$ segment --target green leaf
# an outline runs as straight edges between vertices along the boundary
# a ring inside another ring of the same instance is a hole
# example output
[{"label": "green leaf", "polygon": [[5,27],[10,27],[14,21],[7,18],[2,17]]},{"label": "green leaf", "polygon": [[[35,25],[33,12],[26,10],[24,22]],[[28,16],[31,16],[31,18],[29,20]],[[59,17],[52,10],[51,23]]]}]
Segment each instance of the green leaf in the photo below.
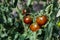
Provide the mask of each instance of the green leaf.
[{"label": "green leaf", "polygon": [[8,22],[11,22],[12,24],[12,19],[10,18],[8,18]]},{"label": "green leaf", "polygon": [[27,6],[29,6],[32,0],[27,0]]},{"label": "green leaf", "polygon": [[9,36],[5,33],[0,35],[2,36],[0,37],[4,37]]},{"label": "green leaf", "polygon": [[45,40],[51,40],[52,34],[54,24],[55,23],[51,22],[48,24],[48,28],[45,28]]},{"label": "green leaf", "polygon": [[14,39],[15,40],[18,38],[18,33],[16,33]]},{"label": "green leaf", "polygon": [[42,29],[40,29],[37,34],[37,35],[41,35],[42,33]]}]

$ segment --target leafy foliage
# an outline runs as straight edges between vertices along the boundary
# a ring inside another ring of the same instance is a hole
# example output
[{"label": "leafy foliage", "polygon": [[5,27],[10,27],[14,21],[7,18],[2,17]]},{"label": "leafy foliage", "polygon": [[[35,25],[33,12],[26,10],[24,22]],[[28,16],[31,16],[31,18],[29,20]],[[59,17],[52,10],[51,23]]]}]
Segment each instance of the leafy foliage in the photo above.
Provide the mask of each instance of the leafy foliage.
[{"label": "leafy foliage", "polygon": [[[47,0],[43,0],[40,2],[42,3],[38,3],[41,1],[39,0],[1,0],[0,3],[0,40],[60,40],[60,29],[57,25],[60,20],[60,17],[56,17],[56,15],[60,7],[59,8],[59,3],[57,3],[57,0],[56,1],[54,0],[49,0],[51,1],[48,0],[49,1],[47,5]],[[29,27],[31,25],[29,24],[25,24],[23,20],[24,16],[26,16],[27,15],[31,15],[31,16],[33,19],[33,24],[36,20],[37,15],[38,16],[45,15],[48,17],[48,21],[45,25],[41,26],[43,27],[41,28],[37,31],[36,32],[32,32]],[[23,15],[22,14],[22,10],[25,9],[27,10],[27,13]],[[58,5],[58,6],[57,7],[57,5]],[[41,7],[41,8],[40,9],[40,7]]]}]

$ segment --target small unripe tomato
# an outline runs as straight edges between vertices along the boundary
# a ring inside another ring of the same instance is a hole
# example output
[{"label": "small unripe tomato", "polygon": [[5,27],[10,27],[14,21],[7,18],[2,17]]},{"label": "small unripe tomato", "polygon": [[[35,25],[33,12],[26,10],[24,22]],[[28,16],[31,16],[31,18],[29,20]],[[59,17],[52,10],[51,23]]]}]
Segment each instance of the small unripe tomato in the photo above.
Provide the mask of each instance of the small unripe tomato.
[{"label": "small unripe tomato", "polygon": [[44,16],[39,16],[36,18],[36,22],[41,26],[45,24],[46,24],[47,20],[47,16],[43,15]]},{"label": "small unripe tomato", "polygon": [[60,27],[60,22],[59,23],[58,21],[57,26]]},{"label": "small unripe tomato", "polygon": [[31,16],[28,15],[24,17],[24,23],[28,24],[32,23],[32,19]]},{"label": "small unripe tomato", "polygon": [[32,30],[34,32],[40,29],[40,26],[36,23],[32,23],[30,26],[30,30]]},{"label": "small unripe tomato", "polygon": [[22,14],[26,14],[27,12],[26,8],[25,10],[24,8],[22,11]]}]

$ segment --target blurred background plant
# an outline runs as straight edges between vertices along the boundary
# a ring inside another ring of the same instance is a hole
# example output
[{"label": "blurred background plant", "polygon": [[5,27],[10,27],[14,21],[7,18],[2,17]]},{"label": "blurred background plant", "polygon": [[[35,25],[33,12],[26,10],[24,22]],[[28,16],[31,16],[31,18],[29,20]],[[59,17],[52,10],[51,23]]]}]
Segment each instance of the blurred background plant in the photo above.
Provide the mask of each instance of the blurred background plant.
[{"label": "blurred background plant", "polygon": [[[60,1],[58,0],[0,0],[0,40],[60,40],[60,14],[59,16],[60,12],[59,14],[60,6]],[[58,17],[56,16],[59,15]],[[37,20],[38,19],[40,20]],[[41,25],[38,25],[39,24]]]}]

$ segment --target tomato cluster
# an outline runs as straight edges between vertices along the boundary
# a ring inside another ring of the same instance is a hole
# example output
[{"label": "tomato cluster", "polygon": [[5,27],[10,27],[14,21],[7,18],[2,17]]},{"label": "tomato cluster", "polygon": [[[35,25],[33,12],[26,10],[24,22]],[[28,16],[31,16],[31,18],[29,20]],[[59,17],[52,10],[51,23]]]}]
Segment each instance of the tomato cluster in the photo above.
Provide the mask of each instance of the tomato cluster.
[{"label": "tomato cluster", "polygon": [[[24,16],[24,20],[23,20],[25,24],[30,24],[30,27],[29,26],[30,30],[32,30],[33,32],[39,30],[41,28],[41,26],[45,25],[48,19],[47,19],[47,16],[46,15],[38,16],[38,17],[36,17],[36,22],[35,23],[32,23],[33,20],[30,15]],[[23,10],[23,13],[26,13],[26,10]],[[32,23],[32,24],[31,23]]]}]

